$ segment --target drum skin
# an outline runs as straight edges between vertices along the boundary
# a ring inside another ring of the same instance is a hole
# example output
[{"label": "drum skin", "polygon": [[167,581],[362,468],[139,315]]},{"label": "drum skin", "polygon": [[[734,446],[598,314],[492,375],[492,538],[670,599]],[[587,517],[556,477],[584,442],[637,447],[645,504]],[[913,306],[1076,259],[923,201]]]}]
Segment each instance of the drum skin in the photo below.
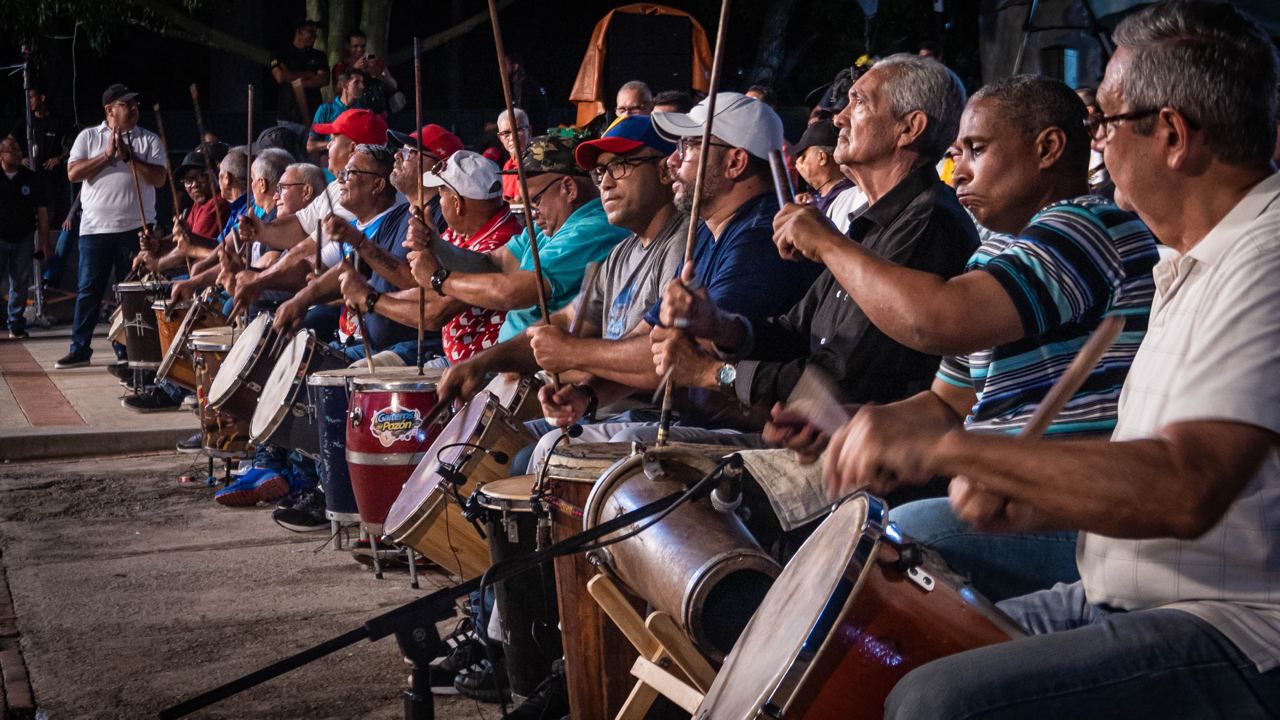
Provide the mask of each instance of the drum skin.
[{"label": "drum skin", "polygon": [[380,531],[389,511],[414,469],[426,455],[425,451],[441,430],[439,424],[426,422],[439,401],[436,386],[443,371],[430,369],[423,377],[416,374],[416,368],[396,368],[354,378],[346,434],[346,454],[351,481],[362,521]]},{"label": "drum skin", "polygon": [[315,372],[338,369],[347,366],[346,355],[315,339],[308,329],[296,334],[278,358],[261,396],[250,429],[254,444],[269,444],[297,452],[316,460],[320,450],[318,426],[321,422],[308,402],[305,380],[306,376]]},{"label": "drum skin", "polygon": [[[932,660],[955,653],[1008,640],[1023,634],[1016,624],[951,571],[937,555],[878,525],[887,512],[880,500],[859,494],[836,509],[789,563],[727,660],[695,716],[699,720],[743,720],[762,716],[761,709],[770,706],[764,717],[869,720],[883,717],[884,702],[892,688],[906,673]],[[915,569],[915,578],[898,566],[904,547],[920,553],[922,563]]]},{"label": "drum skin", "polygon": [[160,284],[145,282],[122,282],[115,286],[124,323],[126,352],[129,367],[137,369],[156,369],[163,359],[155,312],[151,308],[153,302],[168,295],[169,283]]},{"label": "drum skin", "polygon": [[[256,317],[237,339],[214,378],[209,394],[209,404],[211,409],[226,413],[240,421],[251,422],[261,393],[285,344],[271,324],[271,317],[265,313]],[[229,364],[238,356],[243,356],[243,361],[237,368]]]},{"label": "drum skin", "polygon": [[166,300],[151,305],[156,314],[163,355],[163,359],[157,371],[157,380],[172,382],[194,392],[198,382],[193,364],[190,342],[193,332],[199,329],[210,329],[226,326],[226,318],[212,301],[201,300],[173,305]]}]

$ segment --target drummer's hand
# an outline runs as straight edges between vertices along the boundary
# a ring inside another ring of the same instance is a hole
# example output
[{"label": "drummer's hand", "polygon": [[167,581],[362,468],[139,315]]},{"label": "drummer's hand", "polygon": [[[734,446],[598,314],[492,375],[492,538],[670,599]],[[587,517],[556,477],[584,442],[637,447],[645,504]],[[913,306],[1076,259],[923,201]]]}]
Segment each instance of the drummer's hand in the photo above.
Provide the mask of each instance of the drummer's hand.
[{"label": "drummer's hand", "polygon": [[351,307],[364,311],[367,298],[373,289],[361,273],[347,268],[340,274],[340,286],[345,304]]},{"label": "drummer's hand", "polygon": [[132,269],[137,272],[140,268],[144,268],[149,272],[154,273],[158,271],[158,260],[150,251],[144,250],[135,255],[132,265]]},{"label": "drummer's hand", "polygon": [[784,404],[779,402],[774,405],[771,411],[771,418],[764,428],[762,436],[765,443],[771,446],[793,450],[802,464],[811,464],[817,460],[828,445],[830,437],[807,421],[804,417],[789,410]]},{"label": "drummer's hand", "polygon": [[911,410],[891,405],[867,404],[832,437],[823,470],[829,497],[838,498],[854,491],[863,490],[882,496],[902,485],[920,485],[930,478],[929,460],[935,445],[946,430],[921,422]]},{"label": "drummer's hand", "polygon": [[147,227],[143,227],[138,233],[140,250],[155,253],[159,252],[160,246],[160,242],[151,229]]},{"label": "drummer's hand", "polygon": [[685,262],[679,279],[671,281],[665,286],[659,315],[660,326],[679,328],[694,337],[715,339],[718,326],[722,323],[721,313],[709,296],[705,287],[692,289],[696,279],[693,262]]},{"label": "drummer's hand", "polygon": [[276,309],[272,324],[274,329],[287,336],[291,335],[299,329],[306,314],[308,308],[297,302],[296,297],[283,303]]},{"label": "drummer's hand", "polygon": [[848,242],[847,238],[841,234],[824,214],[814,206],[791,203],[784,206],[775,216],[773,221],[774,241],[780,256],[789,260],[797,260],[801,256],[816,262],[822,262],[823,253],[831,244]]},{"label": "drummer's hand", "polygon": [[705,352],[683,332],[669,328],[658,326],[650,331],[651,351],[656,373],[659,378],[666,377],[668,370],[672,372],[670,382],[674,382],[676,386],[709,389],[718,389],[717,371],[724,363]]},{"label": "drummer's hand", "polygon": [[566,372],[575,368],[577,359],[573,351],[575,339],[558,326],[543,323],[528,327],[526,331],[535,360],[539,366],[548,372],[554,374]]},{"label": "drummer's hand", "polygon": [[447,402],[456,401],[460,403],[467,402],[477,394],[485,386],[487,370],[482,362],[474,356],[470,359],[465,360],[453,365],[446,369],[438,385],[439,402]]},{"label": "drummer's hand", "polygon": [[357,230],[348,222],[335,214],[331,214],[322,220],[324,236],[326,242],[332,241],[347,244],[358,252],[367,240],[363,234]]},{"label": "drummer's hand", "polygon": [[193,298],[197,290],[196,284],[192,280],[188,279],[174,283],[171,288],[171,302],[176,303],[184,302]]},{"label": "drummer's hand", "polygon": [[538,392],[545,419],[556,427],[564,428],[578,421],[585,413],[590,400],[588,394],[577,385],[571,384],[565,384],[557,391],[553,390],[551,385],[543,385]]},{"label": "drummer's hand", "polygon": [[407,228],[406,239],[402,245],[411,250],[422,251],[430,247],[431,242],[438,238],[433,228],[423,221],[419,212],[413,212],[410,217]]},{"label": "drummer's hand", "polygon": [[955,515],[981,532],[1014,533],[1032,532],[1045,528],[1037,520],[1036,513],[1026,503],[1010,499],[1006,496],[986,490],[980,485],[963,476],[952,478],[948,488],[950,504]]},{"label": "drummer's hand", "polygon": [[257,300],[261,293],[261,289],[257,282],[258,274],[245,270],[237,273],[232,277],[234,304],[237,308],[248,308]]},{"label": "drummer's hand", "polygon": [[241,216],[238,221],[239,234],[242,242],[252,243],[258,240],[263,226],[263,221],[252,212],[248,212]]}]

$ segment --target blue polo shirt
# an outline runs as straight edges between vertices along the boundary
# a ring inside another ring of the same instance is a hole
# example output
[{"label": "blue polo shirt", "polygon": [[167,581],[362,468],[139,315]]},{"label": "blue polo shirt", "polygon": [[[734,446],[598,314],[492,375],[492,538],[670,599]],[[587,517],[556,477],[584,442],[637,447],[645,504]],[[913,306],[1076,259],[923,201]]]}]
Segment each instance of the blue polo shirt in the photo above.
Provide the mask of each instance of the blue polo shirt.
[{"label": "blue polo shirt", "polygon": [[[383,250],[401,260],[406,260],[410,250],[404,246],[411,206],[407,203],[400,203],[362,229],[366,237]],[[418,328],[404,325],[384,317],[375,312],[365,316],[370,343],[376,353],[393,345],[406,341],[416,341]],[[427,331],[424,335],[423,348],[430,354],[442,354],[442,343],[439,331]],[[375,291],[386,294],[400,289],[375,271],[368,280]]]}]

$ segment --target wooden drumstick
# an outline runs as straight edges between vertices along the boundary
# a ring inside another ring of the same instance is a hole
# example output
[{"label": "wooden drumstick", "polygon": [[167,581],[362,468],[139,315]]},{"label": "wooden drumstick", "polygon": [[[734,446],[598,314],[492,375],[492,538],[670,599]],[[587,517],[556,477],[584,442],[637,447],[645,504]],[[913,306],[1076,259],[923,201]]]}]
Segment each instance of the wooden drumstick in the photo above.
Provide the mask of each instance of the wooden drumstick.
[{"label": "wooden drumstick", "polygon": [[[371,375],[375,373],[376,368],[363,311],[348,303],[347,307],[356,314],[358,328],[368,364],[369,374]],[[352,257],[348,255],[344,257],[343,262],[347,267],[349,272],[357,272]]]},{"label": "wooden drumstick", "polygon": [[[195,120],[200,137],[201,153],[213,192],[218,192],[217,176],[213,168],[209,145],[206,141],[206,133],[201,110],[197,85],[192,83],[189,88],[190,95],[192,99]],[[219,233],[225,226],[225,220],[220,206],[215,201],[214,206],[215,214],[219,227]]]},{"label": "wooden drumstick", "polygon": [[[153,107],[157,128],[157,132],[160,138],[167,181],[171,192],[174,216],[183,228],[187,227],[179,214],[181,203],[170,161],[166,134],[164,128],[159,104],[155,103]],[[191,276],[191,258],[184,253],[183,255],[185,262],[188,276]],[[216,186],[211,188],[211,192],[216,192]],[[216,204],[216,197],[211,199]]]},{"label": "wooden drumstick", "polygon": [[[427,214],[424,201],[422,127],[423,127],[422,106],[421,55],[420,39],[415,36],[413,42],[415,98],[415,126],[417,130],[417,170],[416,174],[417,208],[424,218]],[[424,325],[425,307],[425,288],[419,284],[418,290],[417,343],[416,361],[418,376],[424,375],[424,365],[423,346],[425,331]]]},{"label": "wooden drumstick", "polygon": [[[250,83],[247,87],[247,133],[246,156],[247,195],[246,212],[254,212],[255,200],[253,193],[253,153],[254,131],[253,125],[254,107],[254,86]],[[246,268],[250,267],[252,258],[251,243],[242,243],[242,250],[244,263]]]},{"label": "wooden drumstick", "polygon": [[1068,367],[1051,388],[1037,407],[1032,417],[1019,433],[1018,438],[1030,440],[1039,438],[1080,388],[1123,329],[1125,318],[1116,314],[1105,316]]},{"label": "wooden drumstick", "polygon": [[783,155],[781,150],[776,150],[769,153],[769,160],[776,197],[780,208],[794,201],[794,189],[791,184],[791,179],[788,173]]},{"label": "wooden drumstick", "polygon": [[[730,6],[730,0],[722,0],[706,104],[706,113],[696,171],[694,188],[684,256],[684,265],[692,261],[697,237],[704,184],[707,167],[706,157],[709,153],[718,91],[720,82]],[[657,446],[667,445],[670,430],[674,383],[668,380],[665,384],[656,441]]]}]

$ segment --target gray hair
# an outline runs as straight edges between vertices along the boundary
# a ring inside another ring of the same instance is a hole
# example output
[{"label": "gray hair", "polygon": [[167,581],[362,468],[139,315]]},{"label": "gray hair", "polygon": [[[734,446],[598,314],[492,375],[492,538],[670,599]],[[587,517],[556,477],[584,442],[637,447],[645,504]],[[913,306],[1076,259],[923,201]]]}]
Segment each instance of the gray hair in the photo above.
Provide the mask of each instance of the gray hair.
[{"label": "gray hair", "polygon": [[935,59],[904,53],[898,53],[884,58],[875,64],[873,71],[891,73],[883,87],[893,116],[900,118],[913,111],[922,111],[928,120],[920,141],[920,154],[931,163],[936,163],[954,141],[958,132],[960,119],[967,99],[967,94],[959,77],[944,65]]},{"label": "gray hair", "polygon": [[[1224,163],[1259,164],[1270,161],[1276,146],[1276,132],[1278,57],[1266,33],[1252,18],[1228,4],[1177,1],[1153,5],[1123,19],[1114,33],[1114,42],[1132,53],[1122,87],[1130,112],[1171,107],[1203,131],[1204,142]],[[1134,131],[1147,135],[1155,129],[1155,118],[1134,121]]]},{"label": "gray hair", "polygon": [[[529,128],[529,120],[526,112],[519,108],[514,108],[514,115],[517,122],[516,127]],[[499,115],[496,121],[500,127],[507,118],[507,111],[503,110]]]},{"label": "gray hair", "polygon": [[310,186],[313,192],[313,197],[317,197],[324,192],[328,184],[323,170],[319,167],[313,164],[307,163],[292,163],[285,168],[286,171],[293,170],[297,172],[299,176],[299,180]]},{"label": "gray hair", "polygon": [[230,149],[219,164],[219,171],[228,175],[240,183],[246,182],[248,175],[248,155],[246,146],[242,145]]},{"label": "gray hair", "polygon": [[286,151],[278,148],[271,148],[264,151],[254,158],[252,169],[254,178],[265,178],[270,189],[274,189],[278,184],[286,168],[294,161],[292,156]]},{"label": "gray hair", "polygon": [[646,101],[651,101],[653,98],[653,94],[650,88],[645,82],[638,80],[633,80],[625,83],[618,90],[619,94],[625,91],[630,91],[639,92]]},{"label": "gray hair", "polygon": [[985,99],[994,103],[999,109],[1000,114],[1032,138],[1048,128],[1057,127],[1064,133],[1066,144],[1059,163],[1066,171],[1078,174],[1083,179],[1087,174],[1090,157],[1091,143],[1085,124],[1087,109],[1080,97],[1066,83],[1050,78],[1031,75],[1020,75],[994,81],[977,91],[971,98],[971,104]]},{"label": "gray hair", "polygon": [[353,153],[365,155],[371,158],[379,175],[386,181],[384,190],[386,194],[394,195],[397,191],[389,180],[394,166],[394,153],[384,145],[368,144],[358,144]]}]

